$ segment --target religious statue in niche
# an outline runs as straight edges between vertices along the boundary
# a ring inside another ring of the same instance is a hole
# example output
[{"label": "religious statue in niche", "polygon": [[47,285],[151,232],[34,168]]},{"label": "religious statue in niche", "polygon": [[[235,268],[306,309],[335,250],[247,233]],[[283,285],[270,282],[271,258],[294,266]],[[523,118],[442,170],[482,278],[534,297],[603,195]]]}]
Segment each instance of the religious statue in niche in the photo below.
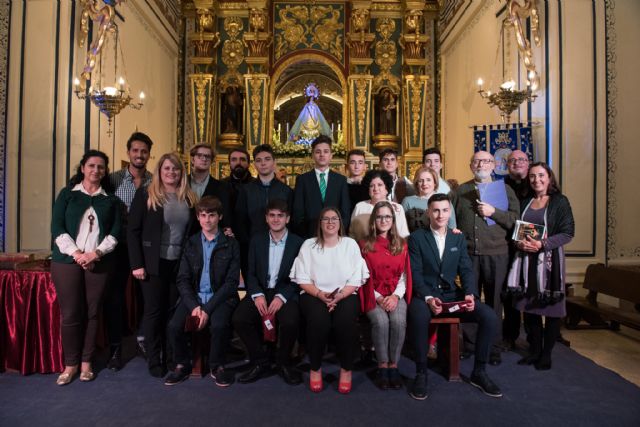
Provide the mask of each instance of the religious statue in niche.
[{"label": "religious statue in niche", "polygon": [[242,122],[243,100],[242,94],[237,86],[228,86],[222,96],[221,121],[221,126],[220,126],[222,133],[233,134],[242,134]]},{"label": "religious statue in niche", "polygon": [[375,135],[396,135],[397,133],[396,121],[397,115],[397,97],[390,89],[385,87],[377,94],[375,100],[377,120],[375,126]]},{"label": "religious statue in niche", "polygon": [[304,94],[307,99],[307,102],[300,113],[289,133],[288,140],[298,144],[304,144],[308,145],[316,138],[320,135],[325,135],[332,138],[332,130],[319,108],[316,102],[320,95],[320,91],[315,83],[311,82],[305,86]]}]

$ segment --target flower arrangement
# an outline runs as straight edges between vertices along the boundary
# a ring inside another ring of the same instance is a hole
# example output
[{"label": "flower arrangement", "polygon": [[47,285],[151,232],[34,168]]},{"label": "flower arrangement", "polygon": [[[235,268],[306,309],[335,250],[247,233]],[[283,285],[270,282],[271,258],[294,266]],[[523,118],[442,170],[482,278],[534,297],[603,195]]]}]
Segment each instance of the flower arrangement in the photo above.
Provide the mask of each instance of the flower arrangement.
[{"label": "flower arrangement", "polygon": [[[275,154],[280,157],[286,157],[303,158],[311,156],[311,144],[297,144],[291,141],[284,143],[280,142],[280,136],[278,131],[274,130],[271,144]],[[332,144],[333,157],[345,158],[347,150],[342,137],[342,133],[340,131],[338,141]]]}]

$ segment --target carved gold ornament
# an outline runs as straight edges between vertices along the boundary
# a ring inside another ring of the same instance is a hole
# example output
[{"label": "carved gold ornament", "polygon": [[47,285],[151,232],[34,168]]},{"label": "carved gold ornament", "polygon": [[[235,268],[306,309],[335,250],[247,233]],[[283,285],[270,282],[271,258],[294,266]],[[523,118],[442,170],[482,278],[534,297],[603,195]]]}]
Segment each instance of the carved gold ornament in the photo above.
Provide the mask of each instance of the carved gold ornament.
[{"label": "carved gold ornament", "polygon": [[535,66],[530,42],[526,37],[523,23],[527,18],[531,17],[531,29],[532,37],[536,46],[540,46],[539,25],[539,17],[536,0],[525,0],[524,6],[515,0],[509,0],[507,5],[508,15],[504,23],[505,27],[514,27],[517,44],[525,66],[528,72],[528,79],[530,84],[531,90],[535,91],[538,87],[540,82]]},{"label": "carved gold ornament", "polygon": [[259,32],[264,31],[266,27],[267,17],[267,12],[263,9],[252,8],[250,11],[249,18],[250,27],[251,31],[255,32]]},{"label": "carved gold ornament", "polygon": [[367,98],[367,81],[364,79],[358,79],[355,81],[356,91],[357,117],[357,121],[359,141],[364,141],[365,137],[365,114]]},{"label": "carved gold ornament", "polygon": [[250,80],[251,92],[251,98],[250,96],[251,103],[253,134],[255,136],[259,135],[259,127],[261,112],[262,88],[262,80],[258,78],[253,78]]},{"label": "carved gold ornament", "polygon": [[318,48],[328,52],[340,60],[343,58],[343,34],[344,24],[340,22],[342,5],[329,5],[325,6],[317,5],[305,5],[295,6],[287,5],[278,10],[278,19],[274,25],[276,31],[275,55],[276,61],[287,53],[302,48]]},{"label": "carved gold ornament", "polygon": [[363,33],[369,31],[370,19],[370,13],[368,9],[357,9],[352,12],[351,19],[351,28],[353,32],[358,32]]},{"label": "carved gold ornament", "polygon": [[237,39],[243,28],[242,18],[235,16],[225,18],[224,23],[224,28],[230,38],[223,43],[222,52],[222,62],[227,66],[228,70],[221,79],[221,91],[227,90],[225,88],[232,85],[236,86],[241,84],[242,78],[237,68],[244,62],[244,44],[242,40]]},{"label": "carved gold ornament", "polygon": [[411,121],[413,133],[414,137],[417,137],[419,131],[421,112],[421,91],[422,85],[421,81],[417,80],[411,80],[409,82],[411,93]]},{"label": "carved gold ornament", "polygon": [[193,76],[195,95],[196,118],[198,129],[198,135],[205,136],[205,127],[207,112],[207,89],[212,80],[212,76],[203,74]]},{"label": "carved gold ornament", "polygon": [[376,30],[382,39],[375,43],[375,62],[380,68],[380,73],[375,77],[373,82],[374,90],[382,86],[385,81],[397,92],[399,91],[399,85],[398,78],[391,73],[391,69],[397,60],[397,50],[396,43],[390,39],[396,28],[395,21],[389,18],[382,18],[377,21]]}]

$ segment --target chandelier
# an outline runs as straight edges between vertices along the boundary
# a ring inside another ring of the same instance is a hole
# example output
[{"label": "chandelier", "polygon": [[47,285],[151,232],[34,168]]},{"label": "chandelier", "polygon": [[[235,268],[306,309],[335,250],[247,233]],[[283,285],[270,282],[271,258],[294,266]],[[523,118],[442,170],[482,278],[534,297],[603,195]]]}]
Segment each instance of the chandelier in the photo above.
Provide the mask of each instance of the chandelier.
[{"label": "chandelier", "polygon": [[[144,104],[145,94],[141,91],[138,97],[138,101],[134,102],[130,94],[131,90],[125,78],[126,72],[119,35],[118,27],[114,21],[115,12],[114,7],[119,1],[104,1],[104,6],[99,10],[93,0],[84,0],[82,3],[84,8],[81,23],[81,28],[86,38],[88,31],[88,20],[92,18],[97,35],[89,47],[84,68],[80,78],[75,77],[73,82],[75,95],[82,100],[88,99],[108,118],[108,126],[107,135],[112,136],[112,125],[114,117],[127,107],[137,110],[141,109]],[[107,71],[110,67],[109,61],[113,61],[113,75],[107,76]],[[91,82],[89,88],[85,87],[87,81]],[[119,73],[119,61],[121,65],[122,74]],[[108,48],[112,43],[113,49]],[[108,55],[112,51],[112,56]]]},{"label": "chandelier", "polygon": [[497,92],[488,91],[483,89],[484,81],[480,77],[477,82],[478,88],[478,92],[483,99],[485,99],[490,107],[497,107],[501,113],[502,122],[509,123],[511,114],[525,101],[532,102],[536,99],[537,95],[533,93],[530,82],[528,80],[526,90],[517,90],[515,80],[510,80],[506,81],[502,84]]}]

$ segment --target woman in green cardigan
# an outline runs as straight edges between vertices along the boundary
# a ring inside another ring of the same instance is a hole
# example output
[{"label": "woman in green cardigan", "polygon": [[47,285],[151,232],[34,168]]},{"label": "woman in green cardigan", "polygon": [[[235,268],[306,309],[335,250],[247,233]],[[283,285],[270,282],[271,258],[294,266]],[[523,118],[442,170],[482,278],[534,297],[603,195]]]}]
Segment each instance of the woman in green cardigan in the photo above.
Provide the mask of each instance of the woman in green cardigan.
[{"label": "woman in green cardigan", "polygon": [[51,269],[62,319],[61,331],[65,368],[57,380],[57,385],[65,385],[71,382],[78,372],[80,364],[80,381],[91,381],[94,377],[91,362],[94,351],[97,327],[97,314],[109,277],[109,273],[114,264],[111,255],[118,242],[121,223],[120,205],[117,196],[107,194],[109,184],[108,175],[108,157],[102,152],[90,149],[83,156],[75,176],[70,180],[70,184],[61,190],[54,204],[51,229],[54,242]]}]

